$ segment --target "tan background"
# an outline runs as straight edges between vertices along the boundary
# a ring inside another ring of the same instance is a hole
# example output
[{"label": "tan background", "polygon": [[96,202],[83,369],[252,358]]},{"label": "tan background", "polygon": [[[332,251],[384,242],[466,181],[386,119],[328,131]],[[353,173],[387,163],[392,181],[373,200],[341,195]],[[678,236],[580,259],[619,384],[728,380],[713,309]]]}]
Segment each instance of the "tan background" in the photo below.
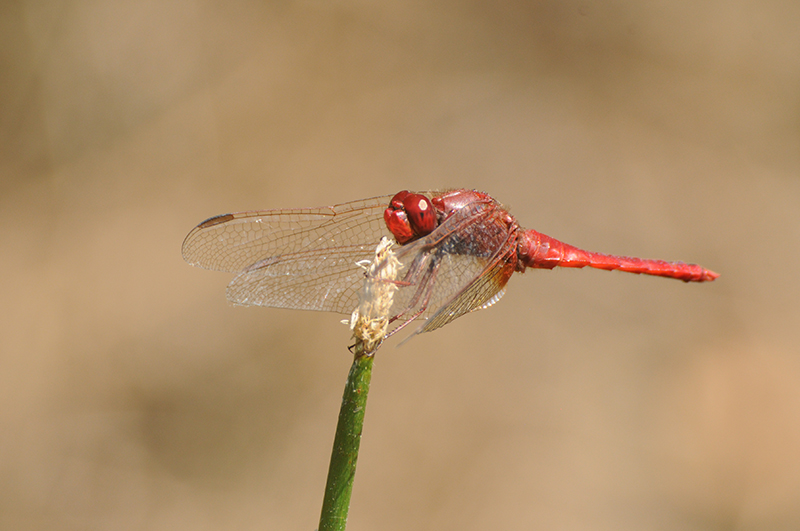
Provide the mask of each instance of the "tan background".
[{"label": "tan background", "polygon": [[0,334],[0,529],[312,530],[317,522],[338,406],[349,363],[348,331],[334,314],[231,307],[223,298],[228,275],[191,268],[180,259],[180,241],[194,225],[209,216],[237,210],[324,205],[406,189],[476,187],[507,203],[523,225],[594,250],[697,262],[723,274],[715,284],[698,285],[598,271],[535,271],[512,279],[508,295],[497,305],[398,348],[392,339],[376,361],[349,530],[752,530],[800,528],[800,244],[800,5],[797,1],[691,2],[277,2],[5,2],[0,17],[3,62],[0,86],[0,273],[3,279]]}]

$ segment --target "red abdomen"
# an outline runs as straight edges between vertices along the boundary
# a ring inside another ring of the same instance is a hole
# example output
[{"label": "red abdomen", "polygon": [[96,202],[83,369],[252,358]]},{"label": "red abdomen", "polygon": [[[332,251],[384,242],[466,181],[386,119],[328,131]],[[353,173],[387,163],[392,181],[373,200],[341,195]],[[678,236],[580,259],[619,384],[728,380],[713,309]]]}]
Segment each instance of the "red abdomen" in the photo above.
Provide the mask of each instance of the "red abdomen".
[{"label": "red abdomen", "polygon": [[528,230],[521,233],[518,246],[518,264],[517,269],[521,271],[528,267],[551,269],[555,267],[569,267],[580,268],[588,266],[593,268],[609,270],[617,270],[639,274],[644,274],[697,282],[712,281],[717,278],[718,274],[694,264],[609,255],[587,251],[575,247],[533,230]]}]

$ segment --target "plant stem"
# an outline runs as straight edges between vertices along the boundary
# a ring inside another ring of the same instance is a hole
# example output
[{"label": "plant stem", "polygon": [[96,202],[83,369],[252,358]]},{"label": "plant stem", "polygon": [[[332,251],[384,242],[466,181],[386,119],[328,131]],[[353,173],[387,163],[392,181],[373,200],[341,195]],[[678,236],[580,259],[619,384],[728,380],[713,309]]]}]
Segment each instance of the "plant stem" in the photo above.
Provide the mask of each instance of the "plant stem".
[{"label": "plant stem", "polygon": [[355,348],[355,357],[349,373],[345,388],[336,431],[318,531],[345,531],[362,430],[367,398],[372,373],[373,357],[371,352],[365,353],[362,341],[357,341]]}]

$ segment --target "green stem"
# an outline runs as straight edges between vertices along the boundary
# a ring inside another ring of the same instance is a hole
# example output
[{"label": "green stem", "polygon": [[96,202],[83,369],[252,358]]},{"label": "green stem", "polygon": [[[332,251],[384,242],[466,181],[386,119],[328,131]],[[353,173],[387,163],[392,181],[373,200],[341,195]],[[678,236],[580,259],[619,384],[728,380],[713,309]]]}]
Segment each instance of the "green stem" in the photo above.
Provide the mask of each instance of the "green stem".
[{"label": "green stem", "polygon": [[355,347],[355,358],[350,370],[345,388],[336,431],[318,531],[345,531],[362,430],[367,398],[372,373],[373,359],[372,353],[364,353],[362,344],[358,341]]}]

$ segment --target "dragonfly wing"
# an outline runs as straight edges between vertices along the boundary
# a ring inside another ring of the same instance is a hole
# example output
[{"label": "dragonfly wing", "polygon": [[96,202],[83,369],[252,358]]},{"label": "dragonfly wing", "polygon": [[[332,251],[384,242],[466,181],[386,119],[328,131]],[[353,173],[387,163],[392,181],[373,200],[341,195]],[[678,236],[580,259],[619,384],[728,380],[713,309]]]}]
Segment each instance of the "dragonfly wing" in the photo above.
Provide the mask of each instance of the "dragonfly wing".
[{"label": "dragonfly wing", "polygon": [[439,308],[416,333],[429,332],[440,328],[467,313],[488,307],[495,303],[504,293],[504,288],[514,269],[514,265],[506,260],[507,256],[498,256],[460,292],[455,295],[445,304]]},{"label": "dragonfly wing", "polygon": [[261,260],[236,276],[227,288],[227,298],[235,304],[309,310],[329,311],[350,314],[358,305],[358,291],[364,283],[364,269],[358,265],[359,261],[373,259],[375,250],[373,245],[328,248]]},{"label": "dragonfly wing", "polygon": [[328,207],[305,209],[289,209],[242,212],[213,217],[198,225],[187,235],[182,247],[183,258],[191,264],[207,269],[239,273],[259,262],[304,252],[366,244],[377,245],[381,236],[388,234],[383,218],[383,212],[392,197],[387,195]]},{"label": "dragonfly wing", "polygon": [[326,207],[242,212],[213,217],[198,225],[187,235],[182,247],[183,258],[191,264],[208,269],[238,273],[227,289],[227,298],[235,304],[329,311],[350,314],[357,304],[357,293],[365,276],[358,262],[373,259],[376,247],[382,236],[389,235],[382,215],[393,195],[387,195]]},{"label": "dragonfly wing", "polygon": [[[401,277],[400,288],[396,294],[392,311],[402,321],[419,316],[430,320],[418,331],[429,331],[441,327],[464,314],[494,302],[513,271],[514,261],[509,259],[514,252],[513,239],[516,229],[497,216],[498,204],[491,202],[472,204],[455,212],[431,234],[401,248],[397,256],[403,266],[406,278]],[[408,286],[401,284],[407,277],[412,279]]]}]

